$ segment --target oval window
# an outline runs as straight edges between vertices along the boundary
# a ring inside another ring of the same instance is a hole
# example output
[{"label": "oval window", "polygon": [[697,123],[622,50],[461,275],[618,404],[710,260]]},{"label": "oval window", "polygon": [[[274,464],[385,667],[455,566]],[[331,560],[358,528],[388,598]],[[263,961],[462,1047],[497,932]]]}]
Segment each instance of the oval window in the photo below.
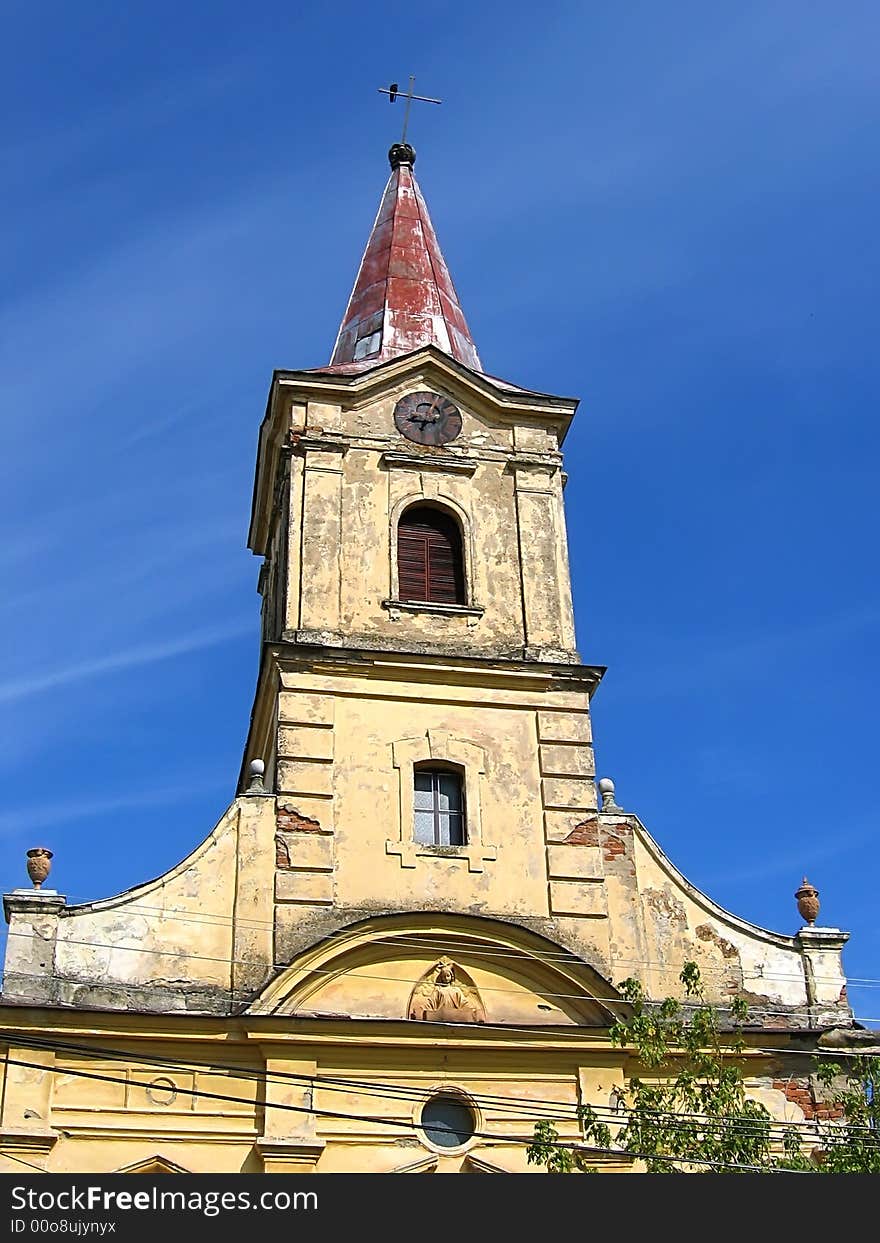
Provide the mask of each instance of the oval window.
[{"label": "oval window", "polygon": [[475,1118],[472,1110],[461,1097],[451,1094],[438,1094],[426,1102],[422,1110],[420,1122],[425,1135],[429,1142],[440,1148],[452,1149],[464,1146],[473,1136],[475,1129]]}]

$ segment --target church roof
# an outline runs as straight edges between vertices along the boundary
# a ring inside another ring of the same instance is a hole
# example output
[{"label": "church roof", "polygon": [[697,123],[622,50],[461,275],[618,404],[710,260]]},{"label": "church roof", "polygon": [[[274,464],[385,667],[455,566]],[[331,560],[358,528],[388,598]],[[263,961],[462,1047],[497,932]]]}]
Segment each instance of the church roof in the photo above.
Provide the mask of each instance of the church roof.
[{"label": "church roof", "polygon": [[360,266],[346,312],[343,317],[330,364],[332,371],[356,372],[432,344],[473,370],[482,371],[482,366],[433,227],[426,204],[414,174],[415,151],[407,144],[394,144],[389,153],[392,170]]}]

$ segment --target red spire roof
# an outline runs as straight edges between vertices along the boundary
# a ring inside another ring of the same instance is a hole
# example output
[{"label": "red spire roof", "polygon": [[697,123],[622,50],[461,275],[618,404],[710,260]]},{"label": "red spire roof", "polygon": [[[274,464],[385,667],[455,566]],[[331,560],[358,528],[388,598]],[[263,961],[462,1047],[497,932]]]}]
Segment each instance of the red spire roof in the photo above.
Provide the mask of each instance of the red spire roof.
[{"label": "red spire roof", "polygon": [[415,151],[407,144],[394,144],[389,153],[392,170],[361,264],[330,362],[332,368],[347,372],[363,370],[431,343],[474,370],[483,370],[414,173]]}]

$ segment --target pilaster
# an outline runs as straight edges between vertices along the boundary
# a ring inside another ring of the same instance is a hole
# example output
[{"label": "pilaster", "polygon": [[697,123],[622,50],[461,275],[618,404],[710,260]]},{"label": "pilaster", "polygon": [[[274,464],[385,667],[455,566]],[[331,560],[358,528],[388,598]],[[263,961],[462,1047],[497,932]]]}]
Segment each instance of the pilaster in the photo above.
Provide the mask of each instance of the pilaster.
[{"label": "pilaster", "polygon": [[846,980],[842,963],[842,950],[849,938],[850,933],[834,928],[804,926],[796,935],[803,957],[807,999],[814,1023],[822,1027],[848,1020],[850,1012],[846,996]]},{"label": "pilaster", "polygon": [[302,630],[336,635],[340,626],[341,559],[342,541],[341,501],[343,480],[342,459],[347,447],[342,442],[312,436],[300,438],[297,448],[304,456],[304,467],[300,570],[300,623]]},{"label": "pilaster", "polygon": [[314,1116],[311,1112],[317,1064],[314,1060],[284,1058],[268,1047],[264,1051],[266,1076],[266,1091],[263,1135],[256,1141],[256,1149],[262,1158],[265,1173],[313,1173],[326,1143],[317,1136]]},{"label": "pilaster", "polygon": [[511,459],[510,466],[514,479],[522,599],[527,656],[540,660],[571,659],[575,643],[570,587],[567,572],[567,550],[560,533],[563,520],[561,501],[554,478],[558,473],[558,464],[543,458],[520,456]]},{"label": "pilaster", "polygon": [[4,910],[9,927],[4,972],[3,992],[4,1000],[23,999],[36,1004],[54,1002],[53,986],[55,951],[59,920],[66,907],[66,897],[52,890],[17,889],[3,896]]}]

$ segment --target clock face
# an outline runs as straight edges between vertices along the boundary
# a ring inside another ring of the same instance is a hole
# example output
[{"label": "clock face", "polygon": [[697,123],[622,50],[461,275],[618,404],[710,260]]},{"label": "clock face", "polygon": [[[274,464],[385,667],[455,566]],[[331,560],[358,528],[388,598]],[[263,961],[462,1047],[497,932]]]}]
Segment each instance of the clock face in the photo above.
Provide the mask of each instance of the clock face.
[{"label": "clock face", "polygon": [[412,442],[427,445],[442,445],[454,439],[461,432],[462,422],[460,411],[449,399],[430,391],[421,391],[404,396],[395,406],[394,419],[397,429]]}]

